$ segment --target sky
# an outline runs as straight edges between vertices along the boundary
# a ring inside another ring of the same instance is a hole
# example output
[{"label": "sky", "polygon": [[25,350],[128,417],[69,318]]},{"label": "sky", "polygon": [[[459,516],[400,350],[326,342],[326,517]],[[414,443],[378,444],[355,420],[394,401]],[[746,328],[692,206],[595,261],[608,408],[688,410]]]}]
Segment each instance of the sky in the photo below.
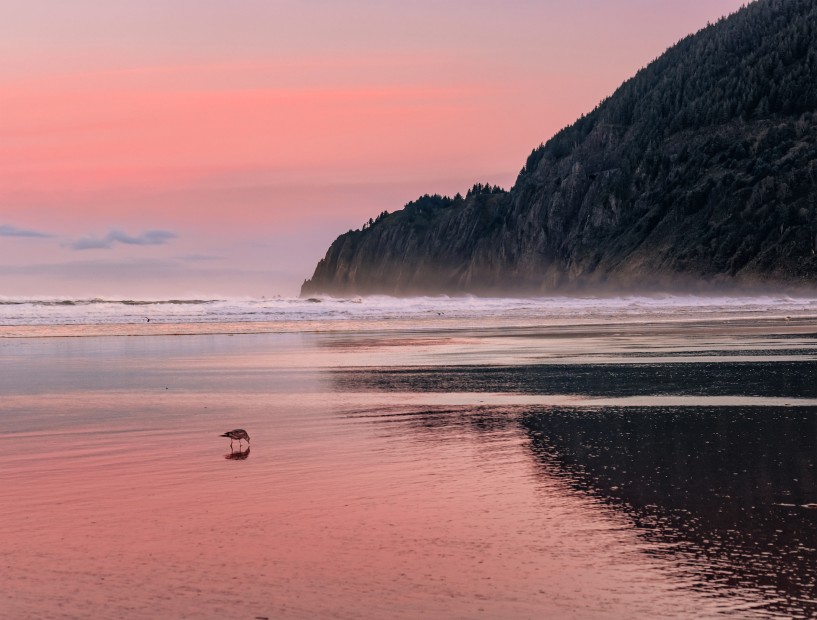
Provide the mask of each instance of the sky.
[{"label": "sky", "polygon": [[0,297],[109,297],[136,298],[295,295],[336,236],[425,193],[455,194],[480,181],[510,187],[531,150],[586,112],[678,39],[739,8],[743,0],[344,0],[0,0]]}]

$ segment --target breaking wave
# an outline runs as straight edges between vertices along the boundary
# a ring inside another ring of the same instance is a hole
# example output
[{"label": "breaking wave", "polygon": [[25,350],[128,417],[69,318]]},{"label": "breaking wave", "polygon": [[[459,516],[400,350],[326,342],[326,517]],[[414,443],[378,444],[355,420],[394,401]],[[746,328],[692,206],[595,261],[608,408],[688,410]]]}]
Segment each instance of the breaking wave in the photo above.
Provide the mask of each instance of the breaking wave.
[{"label": "breaking wave", "polygon": [[710,319],[718,317],[777,317],[817,315],[817,299],[786,296],[720,297],[713,296],[662,295],[656,296],[502,298],[456,297],[426,297],[398,298],[377,296],[349,299],[326,297],[294,298],[173,298],[169,299],[41,298],[0,297],[0,326],[133,324],[147,322],[178,324],[252,322],[257,323],[343,321],[423,321],[512,320],[528,323],[591,323],[613,321],[661,321]]}]

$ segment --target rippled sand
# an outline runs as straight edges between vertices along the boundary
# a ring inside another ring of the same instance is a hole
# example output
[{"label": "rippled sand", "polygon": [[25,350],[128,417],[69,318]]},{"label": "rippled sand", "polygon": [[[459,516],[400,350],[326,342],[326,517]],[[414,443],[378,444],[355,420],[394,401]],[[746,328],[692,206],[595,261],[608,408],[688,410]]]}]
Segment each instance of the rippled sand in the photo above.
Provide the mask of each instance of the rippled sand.
[{"label": "rippled sand", "polygon": [[[151,338],[105,336],[0,338],[0,415],[5,429],[0,441],[0,543],[2,615],[11,618],[153,617],[384,618],[584,618],[813,617],[817,606],[817,323],[789,321],[557,328],[424,325],[314,333],[159,335]],[[231,453],[229,441],[217,435],[236,426],[248,429],[252,439],[250,451]]]}]

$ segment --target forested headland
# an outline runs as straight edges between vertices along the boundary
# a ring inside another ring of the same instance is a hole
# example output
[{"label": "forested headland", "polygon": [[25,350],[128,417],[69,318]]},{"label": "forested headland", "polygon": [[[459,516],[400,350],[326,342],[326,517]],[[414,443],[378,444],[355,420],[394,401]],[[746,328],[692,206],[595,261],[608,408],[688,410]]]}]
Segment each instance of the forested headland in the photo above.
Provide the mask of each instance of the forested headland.
[{"label": "forested headland", "polygon": [[425,195],[392,213],[385,211],[359,229],[339,236],[302,289],[302,294],[542,293],[576,290],[655,290],[782,286],[805,288],[817,286],[817,3],[812,0],[760,0],[678,42],[587,114],[532,151],[510,190],[476,183],[464,196]]}]

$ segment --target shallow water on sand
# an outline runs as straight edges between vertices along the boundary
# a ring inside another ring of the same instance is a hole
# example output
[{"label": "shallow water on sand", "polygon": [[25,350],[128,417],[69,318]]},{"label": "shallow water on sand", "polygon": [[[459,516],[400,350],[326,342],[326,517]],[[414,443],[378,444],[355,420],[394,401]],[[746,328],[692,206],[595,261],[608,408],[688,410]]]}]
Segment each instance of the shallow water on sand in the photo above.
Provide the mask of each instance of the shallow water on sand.
[{"label": "shallow water on sand", "polygon": [[[814,617],[817,607],[817,323],[760,323],[503,329],[442,327],[329,333],[0,339],[0,567],[0,614],[11,618],[146,617],[393,618],[583,618]],[[249,430],[252,448],[235,452],[219,434],[237,426]]]}]

